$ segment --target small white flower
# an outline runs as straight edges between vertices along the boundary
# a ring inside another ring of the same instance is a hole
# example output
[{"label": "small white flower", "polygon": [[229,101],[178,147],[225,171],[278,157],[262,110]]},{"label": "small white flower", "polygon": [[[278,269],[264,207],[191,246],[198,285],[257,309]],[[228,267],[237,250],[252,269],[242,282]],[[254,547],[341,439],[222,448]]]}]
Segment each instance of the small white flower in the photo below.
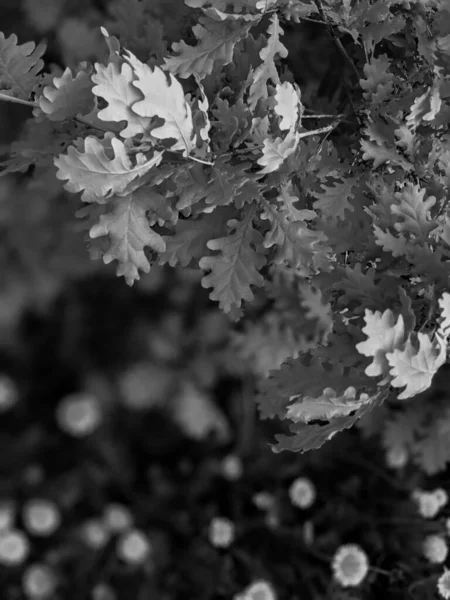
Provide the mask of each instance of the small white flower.
[{"label": "small white flower", "polygon": [[150,553],[152,548],[149,540],[145,534],[141,531],[136,529],[133,529],[122,534],[117,543],[117,554],[123,561],[131,565],[137,565],[141,564],[146,560]]},{"label": "small white flower", "polygon": [[316,496],[316,492],[314,484],[307,478],[300,477],[293,481],[289,489],[289,496],[293,505],[300,508],[305,509],[309,508],[314,503]]},{"label": "small white flower", "polygon": [[95,550],[100,550],[107,544],[110,538],[110,533],[101,519],[97,518],[93,518],[84,522],[81,528],[81,535],[82,539],[86,545]]},{"label": "small white flower", "polygon": [[231,481],[235,481],[241,479],[243,472],[243,465],[241,460],[239,456],[232,454],[230,454],[223,459],[222,464],[222,471],[225,478]]},{"label": "small white flower", "polygon": [[448,548],[446,543],[444,539],[439,535],[432,534],[426,537],[423,543],[423,553],[426,558],[432,563],[438,564],[442,563],[446,560],[448,553]]},{"label": "small white flower", "polygon": [[0,411],[6,411],[10,409],[17,403],[19,398],[19,394],[17,386],[15,382],[9,376],[5,375],[0,375]]},{"label": "small white flower", "polygon": [[86,393],[75,393],[67,396],[62,399],[59,404],[56,413],[57,422],[63,431],[75,437],[84,437],[93,433],[99,426],[102,420],[102,415],[100,405],[98,399],[93,395]]},{"label": "small white flower", "polygon": [[437,588],[439,595],[446,600],[450,600],[450,571],[444,567],[444,570],[437,582]]},{"label": "small white flower", "polygon": [[13,527],[16,514],[15,506],[13,502],[9,500],[0,501],[0,531],[11,529]]},{"label": "small white flower", "polygon": [[133,517],[129,509],[125,506],[115,503],[111,503],[105,508],[103,518],[106,527],[112,533],[120,533],[132,527],[133,523]]},{"label": "small white flower", "polygon": [[141,362],[134,364],[125,370],[121,375],[118,382],[122,401],[129,409],[136,410],[145,410],[163,404],[173,383],[171,371],[150,362]]},{"label": "small white flower", "polygon": [[406,448],[402,445],[390,447],[386,454],[386,462],[387,466],[391,468],[398,469],[403,468],[407,464],[409,456]]},{"label": "small white flower", "polygon": [[0,531],[0,564],[7,566],[16,566],[22,564],[26,559],[29,553],[30,549],[28,538],[19,530]]},{"label": "small white flower", "polygon": [[276,600],[276,596],[274,588],[266,581],[262,580],[258,580],[249,585],[242,593],[234,596],[234,600]]},{"label": "small white flower", "polygon": [[31,535],[45,536],[52,535],[61,524],[61,516],[58,508],[56,504],[48,499],[36,499],[28,500],[24,505],[22,515],[25,527]]},{"label": "small white flower", "polygon": [[53,596],[57,585],[57,581],[54,571],[47,566],[48,565],[36,563],[27,567],[22,578],[22,586],[26,596],[33,600],[44,599]]},{"label": "small white flower", "polygon": [[435,494],[429,492],[425,492],[420,490],[415,490],[412,495],[417,504],[419,512],[424,518],[434,518],[440,510],[440,505],[437,498]]},{"label": "small white flower", "polygon": [[212,545],[216,547],[225,548],[229,547],[233,543],[235,536],[235,528],[233,523],[229,519],[221,517],[215,517],[210,521],[209,532],[209,538]]},{"label": "small white flower", "polygon": [[334,576],[339,583],[344,587],[357,586],[362,582],[368,573],[369,565],[368,558],[365,552],[359,545],[353,544],[348,544],[340,547],[336,552],[332,561],[332,568]]},{"label": "small white flower", "polygon": [[435,495],[436,499],[439,504],[440,508],[444,507],[448,502],[449,498],[447,492],[442,488],[436,488],[432,493]]}]

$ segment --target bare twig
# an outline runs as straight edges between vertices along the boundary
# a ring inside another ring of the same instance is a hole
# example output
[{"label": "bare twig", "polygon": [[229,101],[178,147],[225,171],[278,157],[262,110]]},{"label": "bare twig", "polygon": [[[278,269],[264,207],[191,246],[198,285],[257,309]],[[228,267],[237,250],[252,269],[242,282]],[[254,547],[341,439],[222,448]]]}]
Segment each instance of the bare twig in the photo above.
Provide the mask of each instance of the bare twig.
[{"label": "bare twig", "polygon": [[353,61],[345,49],[335,31],[332,25],[325,14],[321,0],[314,0],[317,7],[320,15],[323,21],[325,22],[329,32],[335,43],[340,52],[351,67],[359,81],[361,77]]}]

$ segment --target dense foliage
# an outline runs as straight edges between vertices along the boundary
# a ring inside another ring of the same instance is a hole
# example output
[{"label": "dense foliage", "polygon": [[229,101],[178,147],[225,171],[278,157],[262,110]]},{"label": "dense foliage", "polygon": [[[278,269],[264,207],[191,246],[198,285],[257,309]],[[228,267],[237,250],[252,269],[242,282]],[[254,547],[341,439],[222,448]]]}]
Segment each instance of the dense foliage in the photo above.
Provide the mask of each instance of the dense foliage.
[{"label": "dense foliage", "polygon": [[[110,268],[139,295],[173,267],[201,285],[194,298],[203,306],[202,289],[217,309],[211,322],[218,326],[222,347],[208,346],[209,320],[200,333],[184,339],[178,352],[161,336],[158,349],[172,366],[185,355],[186,388],[172,415],[183,434],[198,439],[211,427],[224,445],[232,442],[227,419],[199,390],[218,388],[221,375],[230,378],[248,402],[234,424],[243,448],[249,443],[249,404],[255,397],[264,432],[274,452],[340,449],[347,443],[386,450],[390,467],[408,468],[394,485],[423,499],[417,489],[422,474],[441,474],[450,460],[450,418],[446,390],[450,314],[449,267],[450,245],[449,189],[450,5],[446,0],[195,0],[163,3],[150,0],[85,1],[88,17],[64,16],[64,7],[50,0],[24,0],[22,8],[43,42],[20,41],[14,33],[0,33],[0,101],[19,111],[24,126],[2,145],[0,209],[2,288],[0,328],[4,337],[12,336],[27,292],[43,306],[75,276],[99,277]],[[111,359],[98,367],[130,391],[160,382],[167,407],[172,386],[145,360],[129,373],[113,373],[124,365]],[[389,574],[379,530],[379,507],[372,506],[373,526],[365,540],[379,556],[380,573]],[[329,539],[323,531],[317,552],[354,539],[355,531]],[[252,518],[247,504],[254,491],[250,484],[233,520]],[[399,590],[419,567],[409,564],[390,583]],[[321,595],[321,570],[312,568],[307,593]],[[226,598],[245,584],[235,573],[219,592]],[[417,549],[422,542],[420,520],[409,516],[418,527],[407,544]],[[280,465],[280,477],[286,484],[285,462],[264,454],[266,463]],[[440,548],[430,539],[425,554],[432,563]],[[131,403],[149,402],[146,394],[133,391]],[[278,581],[278,587],[295,598],[291,583]],[[421,575],[434,594],[436,576]],[[75,354],[81,350],[77,332],[71,329]],[[255,467],[253,454],[247,466],[249,482]],[[90,360],[85,357],[79,369],[90,371]],[[304,551],[310,537],[302,530],[301,537]],[[203,474],[208,490],[214,478]],[[194,301],[187,320],[193,325]],[[83,408],[96,419],[88,402]],[[333,564],[345,559],[345,548]]]}]

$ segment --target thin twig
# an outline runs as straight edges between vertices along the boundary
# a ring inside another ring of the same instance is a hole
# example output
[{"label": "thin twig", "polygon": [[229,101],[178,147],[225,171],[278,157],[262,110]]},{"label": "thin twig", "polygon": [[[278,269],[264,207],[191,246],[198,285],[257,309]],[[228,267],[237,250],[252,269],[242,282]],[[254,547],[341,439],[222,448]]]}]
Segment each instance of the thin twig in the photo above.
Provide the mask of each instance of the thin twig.
[{"label": "thin twig", "polygon": [[345,49],[335,31],[332,25],[325,14],[321,0],[314,0],[317,7],[320,15],[323,21],[325,21],[327,27],[337,47],[347,62],[348,62],[359,81],[361,77],[353,61]]},{"label": "thin twig", "polygon": [[0,100],[23,105],[33,108],[39,107],[38,106],[38,104],[33,102],[20,99],[0,92]]}]

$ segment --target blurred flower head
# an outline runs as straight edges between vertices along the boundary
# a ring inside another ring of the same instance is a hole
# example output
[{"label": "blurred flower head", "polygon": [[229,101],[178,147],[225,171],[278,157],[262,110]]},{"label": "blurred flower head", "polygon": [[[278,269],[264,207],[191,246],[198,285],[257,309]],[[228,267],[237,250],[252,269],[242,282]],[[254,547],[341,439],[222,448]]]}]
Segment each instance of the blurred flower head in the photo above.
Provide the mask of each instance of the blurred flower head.
[{"label": "blurred flower head", "polygon": [[409,456],[406,447],[402,445],[397,445],[390,447],[386,453],[386,462],[387,466],[394,469],[398,469],[402,468],[407,464]]},{"label": "blurred flower head", "polygon": [[14,504],[12,500],[0,500],[0,531],[5,530],[11,529],[13,527],[16,514],[16,509]]},{"label": "blurred flower head", "polygon": [[111,533],[120,533],[132,527],[133,523],[133,517],[130,511],[126,506],[116,503],[111,503],[106,506],[103,515],[103,520],[106,527]]},{"label": "blurred flower head", "polygon": [[6,411],[13,407],[17,403],[19,399],[19,394],[17,386],[13,379],[6,375],[0,374],[0,411]]},{"label": "blurred flower head", "polygon": [[239,456],[233,454],[229,454],[223,459],[222,464],[222,471],[225,478],[231,481],[237,480],[241,478],[243,473],[243,466],[242,461]]},{"label": "blurred flower head", "polygon": [[306,509],[310,507],[314,503],[316,496],[316,491],[314,485],[309,478],[299,477],[293,481],[289,488],[289,496],[293,505],[299,508]]},{"label": "blurred flower head", "polygon": [[99,518],[92,518],[83,523],[80,531],[83,542],[88,546],[94,550],[100,550],[107,544],[110,538],[110,532],[107,528],[103,520]]},{"label": "blurred flower head", "polygon": [[229,519],[222,517],[214,517],[211,521],[209,527],[209,540],[213,546],[221,548],[227,548],[233,543],[235,536],[235,528],[233,523]]},{"label": "blurred flower head", "polygon": [[450,599],[450,571],[444,567],[444,570],[437,582],[437,588],[439,595],[446,600]]},{"label": "blurred flower head", "polygon": [[47,499],[40,499],[36,498],[27,501],[24,505],[22,511],[22,516],[25,527],[30,534],[41,536],[48,536],[53,534],[60,525],[61,521],[61,516],[57,505],[53,502]]},{"label": "blurred flower head", "polygon": [[339,547],[332,560],[332,568],[335,579],[344,587],[357,586],[362,582],[368,573],[369,565],[368,557],[363,549],[359,545],[353,544],[349,544]]},{"label": "blurred flower head", "polygon": [[57,579],[55,574],[51,568],[44,564],[35,563],[27,567],[22,577],[22,585],[25,595],[34,600],[39,600],[53,597],[57,584]]},{"label": "blurred flower head", "polygon": [[97,583],[92,590],[92,600],[115,600],[116,596],[113,588],[109,585],[105,583]]},{"label": "blurred flower head", "polygon": [[59,404],[56,413],[57,422],[61,429],[68,434],[77,437],[84,437],[93,433],[99,426],[102,420],[102,414],[100,405],[98,399],[94,395],[86,393],[75,393],[67,396],[62,399]]},{"label": "blurred flower head", "polygon": [[125,563],[132,565],[139,565],[145,562],[152,550],[150,541],[146,535],[141,531],[137,529],[133,529],[123,533],[117,543],[117,554]]},{"label": "blurred flower head", "polygon": [[423,543],[423,553],[426,558],[432,563],[438,564],[442,563],[446,560],[448,553],[448,547],[443,537],[439,535],[434,534],[426,537]]},{"label": "blurred flower head", "polygon": [[446,491],[442,488],[436,488],[432,493],[434,494],[438,503],[440,507],[441,508],[445,506],[448,502],[448,495]]},{"label": "blurred flower head", "polygon": [[20,565],[27,559],[30,549],[29,541],[24,533],[18,530],[0,531],[0,564],[7,566],[15,566]]},{"label": "blurred flower head", "polygon": [[422,517],[427,518],[434,518],[440,510],[441,506],[439,501],[439,497],[432,492],[428,492],[420,490],[415,490],[412,495],[413,500],[415,501],[418,507],[418,510]]},{"label": "blurred flower head", "polygon": [[234,596],[234,600],[276,600],[276,596],[274,588],[267,581],[261,580],[257,580],[248,586],[243,592],[239,594]]},{"label": "blurred flower head", "polygon": [[273,494],[267,491],[261,491],[253,494],[252,500],[255,506],[261,510],[268,510],[272,508],[275,502],[275,498]]}]

